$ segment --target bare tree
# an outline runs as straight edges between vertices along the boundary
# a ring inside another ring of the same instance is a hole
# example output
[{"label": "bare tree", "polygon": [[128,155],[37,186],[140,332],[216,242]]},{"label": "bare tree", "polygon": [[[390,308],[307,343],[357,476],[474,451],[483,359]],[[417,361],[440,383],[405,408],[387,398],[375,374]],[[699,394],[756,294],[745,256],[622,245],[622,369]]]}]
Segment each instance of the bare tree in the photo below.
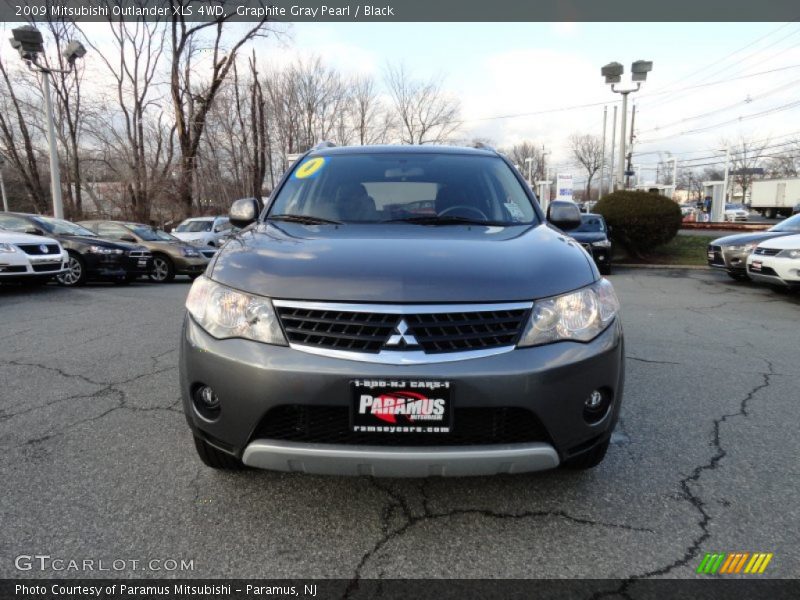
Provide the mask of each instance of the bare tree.
[{"label": "bare tree", "polygon": [[391,114],[384,105],[377,90],[376,80],[370,76],[363,75],[354,78],[351,83],[353,108],[353,120],[359,145],[367,145],[386,142],[390,131],[394,125]]},{"label": "bare tree", "polygon": [[518,165],[522,174],[527,178],[529,171],[529,167],[526,162],[528,158],[532,159],[530,165],[530,171],[533,182],[545,179],[545,174],[544,170],[545,166],[545,155],[544,146],[528,141],[524,141],[509,148],[501,150],[509,159],[513,164]]},{"label": "bare tree", "polygon": [[568,141],[570,149],[574,159],[583,167],[587,174],[586,191],[586,199],[591,199],[591,183],[594,176],[602,166],[603,154],[604,156],[602,138],[596,135],[575,133],[571,135]]},{"label": "bare tree", "polygon": [[[117,175],[124,183],[129,192],[132,216],[146,222],[150,219],[150,208],[154,186],[170,168],[172,160],[174,128],[164,135],[161,111],[158,107],[161,99],[157,94],[157,78],[166,41],[166,30],[159,21],[150,22],[143,19],[124,20],[120,17],[118,21],[108,21],[117,52],[107,57],[98,47],[92,46],[113,78],[118,112],[109,114],[109,109],[101,111],[100,123],[94,128],[95,138],[108,145],[117,158],[114,164]],[[148,126],[148,108],[159,115],[155,119],[157,127]],[[148,152],[148,146],[154,141],[153,153]]]},{"label": "bare tree", "polygon": [[[177,134],[181,156],[178,184],[178,198],[186,216],[190,216],[194,205],[193,194],[194,181],[197,170],[197,159],[201,141],[206,127],[206,119],[216,96],[237,58],[239,50],[249,41],[265,34],[266,15],[255,23],[250,23],[228,48],[223,48],[223,37],[230,15],[220,17],[210,21],[188,24],[184,15],[186,7],[196,4],[191,0],[169,0],[174,11],[171,18],[171,54],[170,87]],[[199,73],[198,54],[204,46],[210,61],[207,76],[201,79]],[[216,0],[211,4],[224,5],[223,0]],[[210,39],[203,39],[207,33]]]},{"label": "bare tree", "polygon": [[48,198],[42,183],[32,134],[27,124],[30,117],[25,111],[25,104],[18,94],[18,81],[12,80],[0,56],[0,74],[2,81],[3,92],[0,96],[0,142],[4,154],[19,176],[34,208],[38,212],[46,212],[48,205]]},{"label": "bare tree", "polygon": [[764,156],[769,160],[766,160],[764,164],[765,172],[766,176],[772,178],[784,178],[797,177],[800,173],[800,139],[785,143],[786,148],[779,152]]},{"label": "bare tree", "polygon": [[733,190],[733,186],[738,186],[742,194],[742,203],[747,200],[747,192],[756,176],[755,170],[761,163],[765,148],[769,145],[769,140],[755,141],[742,136],[733,143],[726,140],[722,141],[723,146],[729,146],[731,150],[730,173],[730,180],[734,183],[729,189]]},{"label": "bare tree", "polygon": [[459,118],[460,106],[457,100],[448,96],[441,87],[440,81],[433,79],[427,81],[415,80],[408,72],[403,64],[395,67],[388,65],[385,80],[399,122],[401,142],[411,144],[438,143],[446,141],[460,128]]}]

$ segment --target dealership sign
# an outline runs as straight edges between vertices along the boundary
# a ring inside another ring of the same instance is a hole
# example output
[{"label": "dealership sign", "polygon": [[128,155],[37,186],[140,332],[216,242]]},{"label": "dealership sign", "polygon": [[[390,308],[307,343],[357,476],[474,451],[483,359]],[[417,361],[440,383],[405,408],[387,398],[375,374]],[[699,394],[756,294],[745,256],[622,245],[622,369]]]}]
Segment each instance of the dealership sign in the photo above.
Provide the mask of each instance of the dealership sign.
[{"label": "dealership sign", "polygon": [[572,175],[557,174],[557,200],[573,201],[573,179]]}]

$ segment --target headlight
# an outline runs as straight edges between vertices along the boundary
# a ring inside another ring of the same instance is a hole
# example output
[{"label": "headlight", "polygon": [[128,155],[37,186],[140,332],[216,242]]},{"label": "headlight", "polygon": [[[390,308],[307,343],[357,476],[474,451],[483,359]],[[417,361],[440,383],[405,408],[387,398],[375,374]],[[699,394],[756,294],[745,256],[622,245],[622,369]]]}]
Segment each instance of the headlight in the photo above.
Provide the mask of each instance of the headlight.
[{"label": "headlight", "polygon": [[180,251],[184,257],[200,257],[200,253],[195,249],[187,246],[185,247],[181,247]]},{"label": "headlight", "polygon": [[733,252],[746,252],[751,253],[757,244],[755,243],[748,243],[750,244],[738,245],[733,245],[727,246],[726,250]]},{"label": "headlight", "polygon": [[87,248],[87,252],[96,254],[109,255],[120,255],[124,253],[124,250],[120,249],[116,249],[103,246],[92,245]]},{"label": "headlight", "polygon": [[779,257],[796,259],[800,259],[800,249],[788,249],[780,252],[777,256]]},{"label": "headlight", "polygon": [[190,290],[186,303],[187,310],[202,328],[217,339],[235,338],[243,338],[265,343],[279,345],[287,345],[269,298],[244,293],[216,283],[202,275],[195,280]]},{"label": "headlight", "polygon": [[17,252],[17,250],[15,246],[9,243],[0,243],[0,253],[12,253]]},{"label": "headlight", "polygon": [[597,247],[603,247],[607,248],[612,246],[610,241],[606,239],[607,240],[602,240],[596,241],[591,243],[592,246]]},{"label": "headlight", "polygon": [[571,293],[535,302],[529,319],[518,346],[522,347],[539,345],[564,340],[570,340],[586,342],[595,338],[612,322],[619,310],[620,305],[611,283],[604,278],[592,285]]}]

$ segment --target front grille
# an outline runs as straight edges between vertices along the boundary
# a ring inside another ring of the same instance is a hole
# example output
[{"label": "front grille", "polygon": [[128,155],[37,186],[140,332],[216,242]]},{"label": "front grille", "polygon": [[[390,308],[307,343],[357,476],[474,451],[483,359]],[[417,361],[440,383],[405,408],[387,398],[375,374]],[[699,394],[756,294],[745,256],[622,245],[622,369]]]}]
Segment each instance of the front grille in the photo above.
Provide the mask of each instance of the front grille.
[{"label": "front grille", "polygon": [[[61,252],[58,245],[52,244],[18,244],[17,247],[27,254],[30,255],[60,254]],[[43,251],[41,247],[45,247],[47,251]]]},{"label": "front grille", "polygon": [[385,446],[443,446],[482,445],[539,442],[550,442],[549,437],[543,425],[531,411],[517,407],[487,408],[455,408],[452,430],[448,434],[403,433],[381,433],[351,432],[349,408],[345,406],[323,406],[283,405],[271,409],[262,420],[255,432],[253,438],[309,443]]},{"label": "front grille", "polygon": [[[331,310],[290,306],[282,306],[278,303],[276,308],[288,340],[292,343],[344,351],[376,354],[384,350],[421,350],[428,354],[499,348],[515,344],[529,312],[529,308],[499,308],[495,310],[470,310],[466,306],[464,312],[423,312],[404,314],[351,310]],[[397,337],[401,339],[393,344],[386,344]]]},{"label": "front grille", "polygon": [[775,256],[782,251],[779,249],[775,249],[769,248],[757,247],[754,251],[755,255]]},{"label": "front grille", "polygon": [[61,263],[48,263],[44,264],[33,264],[32,268],[34,272],[40,272],[57,271],[61,270]]}]

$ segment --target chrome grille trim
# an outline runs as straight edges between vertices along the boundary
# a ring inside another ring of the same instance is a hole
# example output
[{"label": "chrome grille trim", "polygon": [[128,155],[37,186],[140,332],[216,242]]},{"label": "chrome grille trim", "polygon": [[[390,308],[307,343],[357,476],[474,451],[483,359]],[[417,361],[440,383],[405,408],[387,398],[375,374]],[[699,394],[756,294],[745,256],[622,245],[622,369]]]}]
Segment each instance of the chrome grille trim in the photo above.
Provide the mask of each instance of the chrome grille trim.
[{"label": "chrome grille trim", "polygon": [[[366,351],[335,348],[293,341],[289,338],[289,345],[292,349],[320,356],[371,363],[401,365],[425,364],[451,362],[492,356],[509,352],[515,348],[515,343],[489,347],[427,352],[421,348],[395,350],[382,348],[378,351]],[[519,310],[530,311],[534,302],[489,303],[473,304],[365,304],[285,300],[275,299],[273,303],[284,328],[283,317],[280,309],[292,309],[396,316],[456,314]],[[520,323],[520,328],[524,326],[524,320]]]}]

